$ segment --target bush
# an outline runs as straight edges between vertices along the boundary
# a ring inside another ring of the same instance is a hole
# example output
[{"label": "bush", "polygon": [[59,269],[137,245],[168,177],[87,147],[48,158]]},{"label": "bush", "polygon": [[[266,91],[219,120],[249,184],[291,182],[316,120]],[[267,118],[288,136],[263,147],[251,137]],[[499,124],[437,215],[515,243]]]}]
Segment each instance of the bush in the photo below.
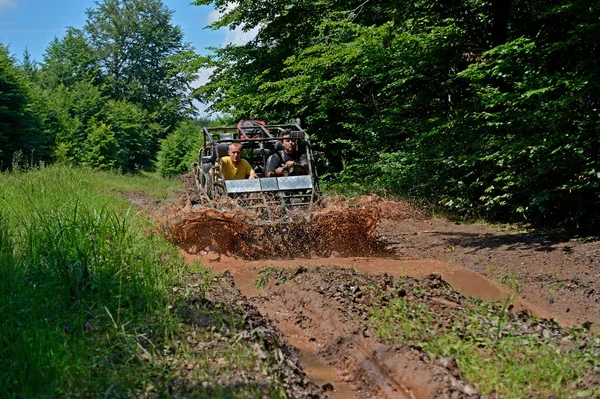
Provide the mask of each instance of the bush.
[{"label": "bush", "polygon": [[169,177],[184,173],[188,170],[191,163],[197,160],[198,151],[202,145],[202,136],[198,125],[195,121],[187,120],[180,124],[178,128],[171,134],[161,141],[161,147],[157,155],[156,167],[158,172],[164,177]]}]

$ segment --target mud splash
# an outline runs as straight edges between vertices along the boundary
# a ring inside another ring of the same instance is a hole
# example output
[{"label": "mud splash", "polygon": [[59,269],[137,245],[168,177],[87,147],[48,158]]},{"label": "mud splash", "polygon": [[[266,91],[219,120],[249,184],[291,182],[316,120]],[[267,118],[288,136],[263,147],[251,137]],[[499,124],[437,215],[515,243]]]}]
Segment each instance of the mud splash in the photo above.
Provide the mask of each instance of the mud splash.
[{"label": "mud splash", "polygon": [[218,209],[189,204],[171,209],[163,218],[162,223],[165,235],[188,253],[197,254],[210,252],[247,259],[279,259],[342,256],[371,256],[382,251],[383,246],[376,237],[375,232],[381,218],[380,207],[345,203],[340,201],[335,201],[326,207],[299,214],[292,221],[265,223],[254,214],[240,208],[222,211]]}]

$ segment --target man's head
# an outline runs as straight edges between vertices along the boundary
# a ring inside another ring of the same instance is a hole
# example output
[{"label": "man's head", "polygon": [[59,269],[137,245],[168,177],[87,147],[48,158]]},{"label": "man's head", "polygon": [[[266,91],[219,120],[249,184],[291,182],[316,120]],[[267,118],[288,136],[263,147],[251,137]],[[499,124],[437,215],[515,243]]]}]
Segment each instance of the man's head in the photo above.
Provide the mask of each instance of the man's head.
[{"label": "man's head", "polygon": [[286,153],[291,154],[295,153],[296,149],[296,142],[297,140],[292,138],[290,132],[284,132],[281,136],[281,141],[283,148]]},{"label": "man's head", "polygon": [[231,143],[229,146],[228,151],[228,155],[230,156],[232,163],[236,166],[238,165],[241,159],[242,151],[242,145],[239,143]]}]

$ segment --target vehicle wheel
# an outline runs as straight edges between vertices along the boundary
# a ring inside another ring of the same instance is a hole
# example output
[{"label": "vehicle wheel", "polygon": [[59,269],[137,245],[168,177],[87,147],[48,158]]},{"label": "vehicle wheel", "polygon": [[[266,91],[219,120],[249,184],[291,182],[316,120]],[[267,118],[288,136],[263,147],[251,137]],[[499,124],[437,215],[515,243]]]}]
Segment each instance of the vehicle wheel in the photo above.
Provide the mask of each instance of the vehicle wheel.
[{"label": "vehicle wheel", "polygon": [[199,171],[200,181],[200,191],[205,195],[208,200],[210,200],[212,195],[212,180],[211,175],[203,171]]},{"label": "vehicle wheel", "polygon": [[226,192],[223,181],[218,181],[213,185],[214,189],[210,192],[214,192],[213,200],[218,200],[226,196]]},{"label": "vehicle wheel", "polygon": [[200,175],[200,170],[199,166],[197,162],[193,162],[190,166],[191,173],[193,174],[195,183],[197,187],[198,190],[202,190],[202,187],[200,178],[199,173]]}]

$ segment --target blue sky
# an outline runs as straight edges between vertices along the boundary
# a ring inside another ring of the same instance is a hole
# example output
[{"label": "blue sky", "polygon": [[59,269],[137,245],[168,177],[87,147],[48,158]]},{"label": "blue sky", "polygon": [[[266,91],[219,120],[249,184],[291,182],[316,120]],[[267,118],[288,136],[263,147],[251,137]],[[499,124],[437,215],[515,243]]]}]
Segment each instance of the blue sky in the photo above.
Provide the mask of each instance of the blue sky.
[{"label": "blue sky", "polygon": [[[63,36],[67,27],[83,28],[86,21],[86,10],[95,7],[96,0],[0,0],[0,44],[9,45],[10,53],[20,60],[26,47],[34,59],[39,62],[43,62],[43,54],[53,38]],[[198,53],[203,54],[207,53],[206,46],[221,46],[228,42],[238,43],[248,38],[239,31],[228,31],[224,29],[217,31],[204,28],[219,15],[211,7],[190,5],[191,0],[163,0],[164,4],[174,12],[172,22],[177,25],[181,26],[185,36],[185,41],[193,45]]]}]

